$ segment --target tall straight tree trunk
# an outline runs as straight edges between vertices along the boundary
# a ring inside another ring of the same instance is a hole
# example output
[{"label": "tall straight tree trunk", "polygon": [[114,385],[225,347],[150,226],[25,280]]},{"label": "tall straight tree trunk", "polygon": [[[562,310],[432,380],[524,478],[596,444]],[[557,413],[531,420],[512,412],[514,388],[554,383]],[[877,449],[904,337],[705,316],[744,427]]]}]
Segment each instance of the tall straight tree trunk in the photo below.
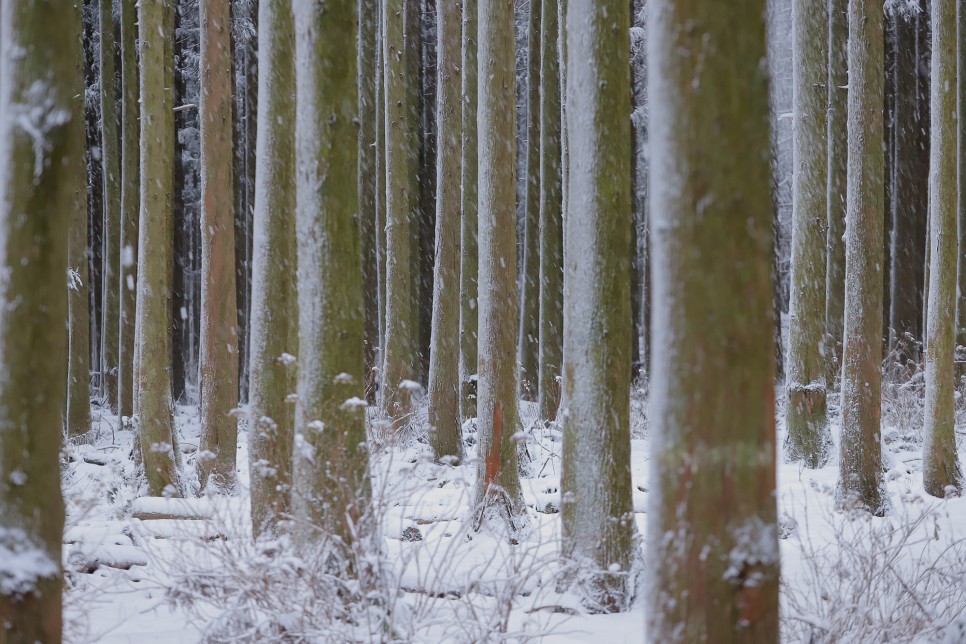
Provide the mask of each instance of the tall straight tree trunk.
[{"label": "tall straight tree trunk", "polygon": [[560,64],[557,45],[558,31],[557,0],[542,0],[540,47],[540,120],[539,225],[540,235],[539,362],[538,399],[541,419],[555,420],[560,399],[560,377],[562,372],[563,324],[563,235],[561,203],[561,177]]},{"label": "tall straight tree trunk", "polygon": [[419,330],[420,382],[428,385],[428,380],[432,331],[434,277],[437,149],[438,141],[436,117],[437,93],[437,49],[436,0],[419,0],[413,5],[418,7],[418,21],[414,23],[415,31],[407,31],[407,36],[417,40],[419,57],[417,81],[413,89],[417,92],[418,126],[418,157],[416,190],[417,200],[415,216],[419,237],[413,239],[418,243],[418,252],[413,256],[417,263],[418,278],[417,309]]},{"label": "tall straight tree trunk", "polygon": [[462,94],[461,217],[460,351],[461,419],[475,418],[477,414],[477,396],[478,286],[477,280],[479,267],[478,236],[478,148],[477,125],[478,84],[477,49],[478,0],[463,0],[462,69]]},{"label": "tall straight tree trunk", "polygon": [[138,424],[149,495],[154,496],[179,492],[178,467],[180,461],[173,419],[170,338],[172,271],[172,208],[174,129],[172,93],[174,76],[171,50],[174,22],[171,0],[139,0],[140,92],[141,116],[140,144],[141,156],[139,244],[136,319],[137,330],[135,375]]},{"label": "tall straight tree trunk", "polygon": [[201,186],[202,196],[201,229],[202,270],[200,383],[201,387],[201,426],[200,449],[211,453],[209,458],[199,458],[199,477],[203,488],[213,474],[218,486],[230,489],[234,487],[237,444],[237,421],[230,411],[236,407],[239,399],[238,331],[236,314],[234,215],[232,207],[233,179],[231,20],[229,0],[201,0],[199,4],[201,51],[200,129],[201,133]]},{"label": "tall straight tree trunk", "polygon": [[295,424],[297,440],[303,446],[295,451],[295,504],[301,520],[300,543],[307,548],[318,541],[317,529],[332,540],[339,555],[346,558],[338,562],[351,571],[352,564],[345,551],[367,537],[370,490],[364,394],[364,347],[362,274],[358,219],[357,163],[358,159],[358,87],[356,41],[357,4],[351,0],[339,0],[322,5],[314,0],[295,0],[293,7],[296,29],[296,211],[299,276],[299,357],[298,398]]},{"label": "tall straight tree trunk", "polygon": [[882,472],[880,430],[882,339],[881,303],[883,282],[881,254],[883,230],[884,192],[883,109],[884,99],[883,37],[883,6],[876,0],[849,0],[848,180],[846,234],[846,298],[844,330],[842,396],[842,431],[840,445],[840,499],[877,513],[883,510]]},{"label": "tall straight tree trunk", "polygon": [[820,468],[827,461],[831,443],[827,421],[826,378],[827,365],[824,353],[825,283],[827,231],[827,150],[828,60],[827,56],[828,22],[828,0],[794,0],[792,4],[793,18],[793,156],[794,160],[790,298],[789,307],[789,346],[786,367],[786,393],[788,401],[786,452],[789,460],[802,462],[809,468]]},{"label": "tall straight tree trunk", "polygon": [[117,111],[117,92],[115,70],[115,49],[113,11],[113,0],[99,0],[100,12],[100,55],[101,152],[103,187],[103,256],[104,266],[102,276],[101,369],[103,394],[110,408],[115,409],[118,404],[118,385],[117,380],[119,341],[119,300],[121,200],[120,132]]},{"label": "tall straight tree trunk", "polygon": [[489,0],[479,5],[478,50],[479,106],[478,112],[479,151],[479,251],[479,396],[478,401],[479,445],[474,510],[474,527],[478,530],[485,524],[503,524],[510,539],[526,526],[527,517],[519,479],[516,434],[519,424],[516,332],[518,315],[515,208],[516,183],[515,174],[515,124],[514,19],[513,0]]},{"label": "tall straight tree trunk", "polygon": [[[567,405],[563,414],[563,448],[561,486],[562,554],[580,567],[577,578],[586,601],[592,608],[609,612],[627,609],[634,595],[637,545],[631,490],[630,445],[631,309],[631,233],[632,229],[631,184],[630,78],[627,62],[630,24],[628,0],[571,0],[567,17],[570,82],[567,95],[573,146],[570,184],[580,197],[569,202],[566,266],[569,287],[563,313],[564,340],[570,360],[564,377]],[[544,86],[544,98],[554,92],[552,87]]]},{"label": "tall straight tree trunk", "polygon": [[437,19],[438,47],[437,118],[438,138],[436,196],[436,242],[432,321],[432,335],[428,390],[429,441],[437,461],[446,457],[458,459],[462,456],[460,409],[459,349],[460,339],[460,231],[461,188],[461,8],[458,2],[445,0],[438,5]]},{"label": "tall straight tree trunk", "polygon": [[524,235],[523,266],[521,281],[521,311],[519,341],[521,396],[527,400],[536,400],[539,382],[540,288],[540,140],[541,0],[530,0],[527,31],[527,88],[526,129],[527,133],[524,217]]},{"label": "tall straight tree trunk", "polygon": [[926,388],[923,451],[923,479],[926,493],[942,498],[951,492],[958,494],[963,484],[957,451],[954,411],[954,373],[957,249],[956,120],[957,116],[956,63],[956,5],[951,1],[937,2],[932,6],[931,117],[929,193],[931,253],[925,382]]},{"label": "tall straight tree trunk", "polygon": [[648,0],[648,40],[651,167],[653,291],[652,366],[663,382],[652,391],[650,402],[651,472],[648,520],[647,558],[649,565],[647,636],[653,642],[777,642],[779,638],[779,555],[775,490],[774,342],[768,330],[772,326],[771,233],[773,211],[769,129],[768,72],[761,63],[766,54],[765,0],[717,1]]},{"label": "tall straight tree trunk", "polygon": [[80,11],[73,3],[30,0],[0,0],[0,115],[0,212],[0,232],[3,273],[2,297],[5,304],[0,315],[0,341],[3,347],[3,372],[0,382],[0,506],[3,525],[0,547],[5,554],[3,582],[0,586],[0,639],[12,642],[61,642],[63,576],[61,554],[65,514],[60,479],[61,428],[66,391],[68,298],[65,294],[71,209],[85,210],[77,193],[85,195],[84,112],[78,97],[84,95],[83,74],[77,62],[82,61]]},{"label": "tall straight tree trunk", "polygon": [[99,0],[83,0],[83,32],[85,70],[85,95],[86,139],[88,152],[88,239],[89,251],[88,258],[90,313],[90,354],[89,369],[98,374],[95,388],[100,397],[103,387],[101,374],[101,318],[103,290],[102,272],[103,268],[102,247],[102,235],[104,220],[102,154],[99,78],[100,74],[99,51]]},{"label": "tall straight tree trunk", "polygon": [[360,229],[363,260],[362,264],[365,319],[365,354],[366,398],[371,402],[375,402],[376,354],[378,342],[379,316],[376,229],[376,106],[375,101],[376,83],[374,73],[376,61],[377,36],[376,23],[376,0],[360,0],[358,18],[359,121],[359,157],[358,180]]},{"label": "tall straight tree trunk", "polygon": [[[381,371],[385,351],[386,303],[386,120],[385,83],[383,53],[383,22],[384,4],[383,0],[376,0],[376,17],[375,68],[373,72],[376,80],[374,117],[376,122],[375,128],[376,166],[375,186],[376,191],[375,212],[375,226],[378,296],[378,313],[377,334],[378,350],[374,367]],[[382,392],[380,379],[376,372],[373,384],[377,392],[376,400],[381,404]]]},{"label": "tall straight tree trunk", "polygon": [[407,158],[407,188],[409,193],[408,214],[411,234],[408,238],[410,249],[409,261],[410,295],[408,313],[413,335],[413,350],[412,381],[408,396],[420,390],[415,385],[422,383],[425,374],[424,368],[422,314],[423,242],[421,199],[422,194],[421,179],[424,175],[421,155],[424,149],[422,78],[422,0],[403,0],[403,43],[405,99],[403,105],[405,115],[404,138],[404,152]]},{"label": "tall straight tree trunk", "polygon": [[385,330],[382,381],[383,408],[386,415],[393,419],[394,428],[408,424],[411,411],[411,386],[417,378],[418,362],[417,350],[418,332],[413,313],[413,289],[416,282],[413,274],[411,213],[414,201],[411,178],[413,160],[410,150],[414,135],[407,91],[408,77],[413,72],[408,65],[408,58],[404,52],[404,16],[407,4],[414,0],[384,0],[383,25],[386,145],[386,291]]},{"label": "tall straight tree trunk", "polygon": [[133,416],[133,359],[135,335],[135,320],[137,268],[139,190],[139,125],[137,41],[137,20],[135,3],[129,0],[120,0],[121,52],[121,203],[119,301],[118,404],[119,416]]},{"label": "tall straight tree trunk", "polygon": [[249,404],[249,458],[252,520],[255,535],[276,533],[277,522],[291,513],[292,458],[294,441],[294,406],[288,397],[296,390],[296,369],[291,358],[298,354],[298,301],[296,273],[295,188],[295,38],[291,6],[286,3],[260,2],[259,7],[259,115],[254,220],[252,317]]},{"label": "tall straight tree trunk", "polygon": [[841,365],[841,349],[843,333],[845,277],[845,245],[844,241],[846,204],[847,170],[847,133],[848,61],[847,55],[848,25],[847,0],[829,0],[828,47],[828,106],[827,249],[825,305],[826,361],[828,365],[826,384],[830,388],[835,385]]},{"label": "tall straight tree trunk", "polygon": [[966,256],[966,193],[966,1],[956,0],[957,22],[956,48],[957,52],[957,126],[957,159],[958,167],[957,184],[958,198],[957,203],[958,239],[959,243],[958,264],[957,346],[966,346]]}]

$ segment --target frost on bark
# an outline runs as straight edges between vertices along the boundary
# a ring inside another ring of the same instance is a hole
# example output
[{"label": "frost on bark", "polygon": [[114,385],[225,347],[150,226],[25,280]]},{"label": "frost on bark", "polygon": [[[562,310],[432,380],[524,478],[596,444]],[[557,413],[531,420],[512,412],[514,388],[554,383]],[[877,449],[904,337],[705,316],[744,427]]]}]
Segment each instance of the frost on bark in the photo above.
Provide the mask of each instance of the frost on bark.
[{"label": "frost on bark", "polygon": [[173,7],[169,0],[139,0],[139,56],[141,117],[140,142],[141,158],[139,244],[136,314],[135,403],[138,427],[149,496],[179,493],[178,468],[180,461],[174,425],[171,389],[170,327],[173,250],[172,246],[174,121],[173,104]]},{"label": "frost on bark", "polygon": [[376,61],[377,36],[376,25],[377,18],[376,5],[379,0],[360,0],[358,11],[359,129],[358,182],[360,223],[365,321],[365,358],[366,398],[371,402],[375,401],[376,353],[378,343],[379,315],[376,234],[376,107],[375,102],[376,82],[374,73]]},{"label": "frost on bark", "polygon": [[634,596],[637,543],[631,492],[630,448],[631,306],[631,182],[630,79],[627,62],[629,48],[629,5],[626,0],[571,0],[567,18],[570,76],[567,96],[572,142],[570,184],[576,197],[568,203],[566,266],[568,289],[563,315],[564,341],[570,359],[563,377],[566,403],[563,409],[563,447],[561,483],[562,553],[578,569],[576,578],[587,603],[594,609],[610,612],[626,609]]},{"label": "frost on bark", "polygon": [[386,145],[386,301],[382,382],[383,409],[396,429],[407,424],[411,413],[411,386],[417,378],[419,361],[417,351],[418,330],[413,313],[414,289],[417,284],[413,269],[411,236],[414,231],[411,221],[414,199],[410,174],[415,172],[410,151],[414,137],[412,118],[409,108],[408,75],[413,73],[404,49],[404,13],[410,0],[384,0],[383,27]]},{"label": "frost on bark", "polygon": [[521,299],[519,346],[521,396],[527,400],[536,400],[539,384],[540,285],[540,254],[540,144],[541,0],[529,0],[527,38],[526,149],[525,169],[523,243],[522,271],[520,287]]},{"label": "frost on bark", "polygon": [[478,288],[477,282],[479,265],[478,240],[478,165],[477,110],[478,97],[477,42],[478,0],[463,0],[462,75],[461,212],[460,337],[461,419],[475,418],[477,414],[477,392]]},{"label": "frost on bark", "polygon": [[200,95],[201,175],[202,208],[201,213],[201,349],[200,357],[201,397],[200,413],[201,427],[198,468],[200,482],[203,488],[213,475],[215,485],[229,490],[234,487],[237,444],[237,420],[231,412],[238,404],[238,333],[236,316],[234,215],[233,210],[233,152],[230,6],[228,0],[201,0],[199,4],[201,52],[201,91]]},{"label": "frost on bark", "polygon": [[540,105],[539,109],[540,161],[539,206],[540,256],[539,360],[538,401],[541,419],[555,420],[560,399],[560,380],[562,363],[563,337],[563,237],[561,202],[561,122],[560,69],[557,46],[558,30],[557,0],[542,0],[540,48]]},{"label": "frost on bark", "polygon": [[62,587],[61,548],[64,524],[64,505],[60,484],[60,447],[67,378],[68,302],[66,287],[71,212],[84,200],[86,180],[84,145],[83,75],[78,62],[82,60],[80,11],[73,3],[30,0],[1,0],[0,7],[0,173],[0,249],[3,277],[0,295],[4,304],[0,313],[0,343],[3,347],[3,372],[0,381],[0,511],[3,527],[0,536],[0,639],[13,642],[60,642],[62,633]]},{"label": "frost on bark", "polygon": [[432,320],[432,334],[428,389],[429,441],[437,460],[447,457],[458,459],[462,456],[460,409],[459,347],[460,343],[460,282],[461,188],[461,8],[459,2],[445,0],[437,6],[438,54],[437,117],[438,139],[436,195],[436,241]]},{"label": "frost on bark", "polygon": [[768,71],[761,63],[765,54],[765,0],[678,2],[674,0],[648,0],[648,37],[653,274],[652,372],[661,376],[650,396],[651,466],[647,534],[648,583],[648,638],[656,642],[778,642],[778,607],[779,559],[775,491],[774,343],[772,337],[771,227],[773,211],[769,130]]},{"label": "frost on bark", "polygon": [[139,124],[137,38],[137,9],[133,0],[120,0],[121,66],[121,109],[120,192],[121,220],[120,227],[119,320],[119,342],[117,382],[118,390],[118,415],[129,417],[133,415],[133,376],[137,265],[139,192]]},{"label": "frost on bark", "polygon": [[953,1],[934,3],[932,10],[931,118],[929,187],[930,256],[926,366],[925,371],[925,410],[923,450],[923,480],[926,493],[943,499],[951,490],[958,494],[963,482],[957,452],[954,412],[954,371],[957,257],[957,182],[956,120],[957,115],[956,64],[956,7]]},{"label": "frost on bark", "polygon": [[120,131],[117,110],[117,91],[115,71],[115,44],[112,0],[99,0],[100,30],[99,58],[100,62],[101,154],[103,185],[103,255],[101,323],[101,368],[103,393],[107,402],[113,410],[118,406],[119,300],[121,201]]},{"label": "frost on bark", "polygon": [[515,97],[513,0],[488,0],[479,5],[479,70],[486,70],[479,78],[479,254],[479,320],[478,465],[473,508],[475,529],[480,529],[484,524],[503,525],[510,540],[526,527],[527,517],[519,479],[516,434],[519,428],[516,343],[518,313],[515,208]]},{"label": "frost on bark", "polygon": [[294,24],[290,6],[286,3],[262,2],[259,6],[259,120],[257,138],[253,243],[250,388],[249,393],[249,459],[252,521],[255,535],[275,532],[278,521],[291,512],[292,461],[295,405],[288,397],[296,391],[296,372],[294,358],[298,353],[297,249],[295,225],[295,57]]},{"label": "frost on bark", "polygon": [[846,301],[844,326],[842,396],[842,425],[840,445],[840,499],[878,513],[884,509],[880,432],[882,340],[882,264],[884,196],[883,106],[884,102],[883,29],[882,3],[876,0],[849,0],[848,176],[846,234]]},{"label": "frost on bark", "polygon": [[826,383],[829,388],[834,387],[841,365],[841,348],[843,333],[845,276],[845,227],[847,164],[847,112],[848,80],[847,57],[848,23],[847,0],[830,0],[828,18],[828,103],[827,240],[826,284],[825,297],[825,346],[827,369]]},{"label": "frost on bark", "polygon": [[332,539],[335,557],[346,557],[347,550],[367,535],[370,489],[366,435],[363,359],[364,347],[362,275],[358,219],[357,163],[358,159],[358,87],[356,41],[356,3],[346,0],[321,5],[314,0],[297,0],[293,4],[296,33],[296,224],[298,244],[299,362],[294,469],[296,513],[299,517],[299,542],[308,547],[322,535]]},{"label": "frost on bark", "polygon": [[827,420],[826,365],[824,347],[826,246],[827,240],[827,103],[828,61],[827,57],[828,19],[827,0],[793,0],[793,111],[794,117],[793,156],[794,160],[789,335],[786,368],[786,393],[788,401],[786,452],[789,460],[802,462],[809,468],[820,468],[827,461],[831,443]]}]

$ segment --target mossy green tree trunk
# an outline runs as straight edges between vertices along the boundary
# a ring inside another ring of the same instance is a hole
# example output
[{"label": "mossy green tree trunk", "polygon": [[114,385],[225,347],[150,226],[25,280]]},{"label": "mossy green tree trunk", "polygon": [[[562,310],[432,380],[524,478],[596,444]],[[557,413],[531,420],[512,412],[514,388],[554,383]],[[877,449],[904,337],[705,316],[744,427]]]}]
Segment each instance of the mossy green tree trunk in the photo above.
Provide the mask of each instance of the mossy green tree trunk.
[{"label": "mossy green tree trunk", "polygon": [[827,0],[794,0],[792,4],[793,28],[793,155],[794,159],[789,334],[785,385],[788,402],[786,452],[789,460],[802,462],[809,468],[820,468],[827,461],[831,443],[827,420],[826,358],[824,354],[825,288],[827,229],[827,103],[828,60],[827,56],[828,22]]},{"label": "mossy green tree trunk", "polygon": [[370,488],[364,393],[364,313],[358,215],[358,87],[356,41],[357,4],[351,0],[319,3],[314,0],[296,0],[293,5],[296,34],[296,214],[298,249],[299,349],[298,398],[295,423],[294,502],[299,519],[299,543],[304,547],[316,546],[320,536],[327,538],[340,565],[353,569],[350,551],[368,535]]},{"label": "mossy green tree trunk", "polygon": [[169,0],[139,0],[140,139],[141,162],[139,242],[136,314],[135,405],[148,494],[154,496],[179,493],[178,468],[180,461],[173,418],[170,338],[173,249],[172,245],[174,124],[173,101],[174,74],[173,69],[174,7]]},{"label": "mossy green tree trunk", "polygon": [[428,390],[429,440],[436,458],[459,459],[462,455],[460,412],[459,348],[460,344],[460,295],[461,187],[461,3],[455,1],[439,3],[437,14],[438,53],[437,114],[438,141],[436,195],[436,242],[432,321],[432,335]]},{"label": "mossy green tree trunk", "polygon": [[[563,414],[563,448],[561,484],[562,553],[577,567],[576,581],[588,605],[597,610],[618,611],[629,607],[635,590],[637,549],[631,489],[630,451],[631,303],[631,182],[630,79],[627,62],[630,23],[628,0],[571,1],[566,22],[570,41],[568,102],[572,148],[569,185],[582,198],[570,200],[567,221],[567,289],[563,315],[564,341],[570,359],[563,377],[566,405]],[[552,103],[554,117],[560,113],[556,102]],[[553,91],[545,85],[544,98]]]},{"label": "mossy green tree trunk", "polygon": [[462,69],[461,213],[460,340],[461,419],[476,418],[477,404],[478,289],[477,281],[479,268],[478,235],[478,146],[477,121],[478,85],[477,50],[478,0],[463,0]]},{"label": "mossy green tree trunk", "polygon": [[958,196],[957,203],[958,239],[959,243],[958,264],[957,340],[957,346],[966,346],[966,2],[959,0],[956,2],[957,20],[956,48],[957,52],[957,122],[956,126],[957,136],[957,162],[958,166],[957,185]]},{"label": "mossy green tree trunk", "polygon": [[555,421],[560,398],[560,380],[562,364],[563,334],[563,251],[561,156],[560,65],[557,43],[559,32],[558,27],[557,0],[542,0],[540,71],[540,193],[539,216],[540,242],[540,310],[538,400],[541,418]]},{"label": "mossy green tree trunk", "polygon": [[954,384],[955,320],[957,297],[957,186],[956,131],[957,109],[956,70],[956,7],[953,1],[933,3],[932,13],[931,118],[929,192],[931,242],[925,382],[926,388],[923,451],[923,479],[926,493],[943,499],[951,490],[958,495],[963,483],[957,451],[954,411]]},{"label": "mossy green tree trunk", "polygon": [[121,65],[121,202],[119,298],[119,340],[117,384],[118,388],[118,415],[129,417],[133,415],[133,358],[135,338],[135,326],[139,201],[139,125],[137,35],[137,10],[135,0],[120,0]]},{"label": "mossy green tree trunk", "polygon": [[365,356],[366,398],[371,402],[375,401],[376,358],[379,341],[379,305],[377,248],[376,235],[376,178],[377,174],[376,153],[376,80],[375,75],[376,51],[380,44],[377,40],[377,17],[376,6],[379,0],[360,0],[358,7],[358,22],[359,124],[358,184],[360,228],[362,253],[363,289],[365,305]]},{"label": "mossy green tree trunk", "polygon": [[828,23],[828,102],[827,247],[825,306],[825,345],[827,369],[826,382],[828,388],[834,387],[840,371],[844,315],[845,270],[845,225],[847,174],[847,131],[848,61],[847,57],[848,23],[847,0],[831,0],[829,4]]},{"label": "mossy green tree trunk", "polygon": [[408,423],[411,412],[411,386],[418,377],[417,339],[418,330],[413,313],[414,289],[417,283],[413,269],[411,236],[414,231],[411,220],[415,196],[412,190],[413,159],[410,150],[414,137],[412,116],[409,109],[408,76],[417,72],[411,69],[404,47],[404,19],[407,4],[414,0],[383,0],[383,27],[386,146],[386,296],[382,383],[383,411],[393,422],[393,427],[398,428]]},{"label": "mossy green tree trunk", "polygon": [[682,2],[677,0],[648,0],[648,94],[650,113],[653,291],[652,365],[662,384],[652,389],[650,413],[651,450],[648,519],[647,559],[649,563],[647,636],[653,642],[777,642],[779,638],[779,556],[775,478],[774,342],[772,336],[771,228],[773,215],[767,70],[761,63],[766,53],[764,0]]},{"label": "mossy green tree trunk", "polygon": [[118,404],[118,386],[117,381],[119,338],[119,302],[121,202],[120,127],[117,111],[116,59],[112,0],[99,0],[100,20],[100,37],[99,58],[100,62],[101,154],[103,185],[103,225],[102,232],[103,254],[101,324],[101,368],[103,396],[113,410]]},{"label": "mossy green tree trunk", "polygon": [[883,508],[880,428],[882,341],[882,305],[883,271],[881,250],[883,246],[884,186],[883,114],[884,94],[883,12],[881,3],[874,0],[849,0],[848,179],[846,233],[846,301],[844,327],[842,393],[842,427],[840,445],[840,496],[842,501],[879,513]]},{"label": "mossy green tree trunk", "polygon": [[231,19],[229,0],[201,0],[199,4],[201,67],[200,115],[201,187],[201,348],[200,356],[201,418],[200,456],[198,466],[200,482],[203,488],[212,476],[216,486],[229,490],[234,487],[237,444],[237,420],[231,412],[238,404],[238,336],[235,275],[235,250],[233,200],[233,165]]},{"label": "mossy green tree trunk", "polygon": [[66,391],[68,299],[66,289],[71,212],[83,203],[77,192],[85,193],[84,115],[82,105],[83,87],[80,10],[73,3],[36,0],[0,0],[0,195],[0,232],[3,273],[0,338],[3,348],[3,372],[0,381],[0,511],[2,515],[0,581],[0,641],[60,643],[62,634],[62,548],[64,513],[60,476],[61,432]]},{"label": "mossy green tree trunk", "polygon": [[479,345],[478,452],[473,525],[478,530],[486,523],[495,527],[502,523],[510,540],[526,526],[527,518],[519,479],[516,434],[519,428],[516,333],[518,314],[515,207],[516,190],[515,167],[515,106],[516,84],[514,65],[514,0],[488,0],[479,5],[478,35],[479,103],[478,119],[479,145]]},{"label": "mossy green tree trunk", "polygon": [[253,276],[250,383],[249,394],[249,459],[252,519],[254,535],[276,533],[278,521],[290,515],[295,405],[288,397],[295,393],[297,371],[293,359],[298,353],[297,249],[295,223],[295,38],[291,7],[285,3],[263,2],[259,4],[259,123],[257,133],[253,254]]}]

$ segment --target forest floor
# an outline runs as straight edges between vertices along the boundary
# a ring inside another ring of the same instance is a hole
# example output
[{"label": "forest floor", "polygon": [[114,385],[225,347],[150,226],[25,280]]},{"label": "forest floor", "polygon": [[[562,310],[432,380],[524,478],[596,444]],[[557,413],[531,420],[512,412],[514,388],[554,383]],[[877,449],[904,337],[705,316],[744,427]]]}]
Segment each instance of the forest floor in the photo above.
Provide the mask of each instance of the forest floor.
[{"label": "forest floor", "polygon": [[[531,525],[529,536],[514,547],[498,536],[470,533],[467,519],[475,468],[470,457],[461,467],[435,465],[415,429],[390,441],[373,441],[373,485],[381,516],[382,604],[379,615],[391,614],[392,632],[377,624],[372,608],[353,613],[353,625],[332,616],[332,593],[321,592],[309,566],[283,554],[277,545],[253,544],[248,511],[247,431],[240,431],[237,493],[231,497],[207,495],[184,501],[139,498],[143,491],[131,455],[133,434],[102,408],[94,407],[94,441],[68,447],[63,481],[68,510],[64,554],[69,586],[65,599],[68,639],[72,642],[126,643],[216,641],[267,641],[266,633],[278,628],[305,636],[301,641],[446,641],[643,642],[643,603],[639,597],[631,611],[616,615],[588,614],[573,593],[557,593],[561,436],[558,428],[537,426],[534,405],[523,403],[522,415],[530,436],[524,489]],[[784,464],[779,444],[779,506],[782,562],[782,624],[784,641],[919,642],[966,642],[966,499],[939,500],[923,495],[920,463],[922,392],[921,379],[883,389],[883,458],[891,511],[880,519],[861,512],[835,512],[837,445],[827,466],[815,471]],[[649,457],[644,391],[633,395],[632,448],[633,502],[638,531],[645,539]],[[187,472],[194,472],[199,428],[195,407],[179,407],[175,415]],[[966,426],[958,422],[961,462],[966,463]],[[836,396],[831,397],[832,436],[838,442]],[[476,443],[471,422],[466,428],[467,443]],[[966,417],[957,400],[958,421]],[[165,513],[191,519],[158,518]],[[779,419],[779,443],[785,432]]]}]

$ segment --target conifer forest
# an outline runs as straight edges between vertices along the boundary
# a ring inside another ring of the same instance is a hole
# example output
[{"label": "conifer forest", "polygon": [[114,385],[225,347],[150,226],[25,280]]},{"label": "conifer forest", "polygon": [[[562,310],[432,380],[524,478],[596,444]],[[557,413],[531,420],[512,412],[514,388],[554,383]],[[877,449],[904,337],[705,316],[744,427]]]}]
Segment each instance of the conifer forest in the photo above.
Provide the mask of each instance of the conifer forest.
[{"label": "conifer forest", "polygon": [[0,0],[0,643],[463,643],[966,644],[966,0]]}]

